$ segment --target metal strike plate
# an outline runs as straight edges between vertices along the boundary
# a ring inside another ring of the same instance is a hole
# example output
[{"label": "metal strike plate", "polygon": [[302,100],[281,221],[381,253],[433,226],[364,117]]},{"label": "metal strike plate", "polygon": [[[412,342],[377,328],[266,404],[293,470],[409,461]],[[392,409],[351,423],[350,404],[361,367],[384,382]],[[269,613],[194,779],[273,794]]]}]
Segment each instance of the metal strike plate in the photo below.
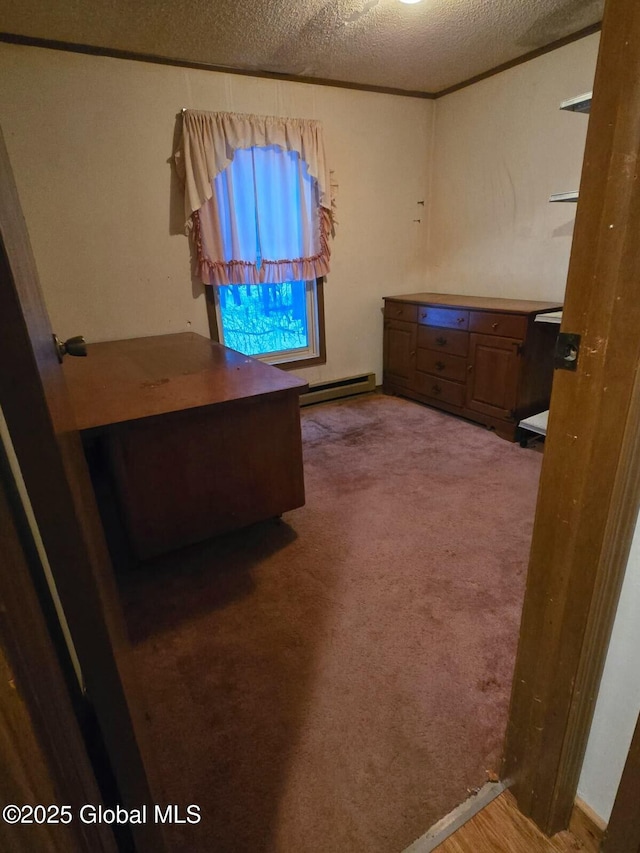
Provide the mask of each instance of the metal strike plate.
[{"label": "metal strike plate", "polygon": [[581,336],[577,334],[567,333],[560,332],[558,335],[556,343],[554,359],[554,368],[575,371],[578,363]]}]

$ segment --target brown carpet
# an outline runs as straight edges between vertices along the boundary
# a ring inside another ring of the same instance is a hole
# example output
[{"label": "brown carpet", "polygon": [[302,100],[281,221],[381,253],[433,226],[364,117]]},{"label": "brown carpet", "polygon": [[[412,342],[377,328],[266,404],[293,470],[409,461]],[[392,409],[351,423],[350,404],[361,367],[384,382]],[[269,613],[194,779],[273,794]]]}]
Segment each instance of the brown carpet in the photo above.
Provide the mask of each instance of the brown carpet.
[{"label": "brown carpet", "polygon": [[312,853],[398,853],[486,780],[486,770],[498,768],[505,725],[541,456],[500,439],[487,430],[405,400],[376,395],[303,409],[307,505],[279,522],[271,522],[153,561],[123,580],[123,598],[140,672],[148,691],[150,733],[157,752],[166,803],[199,803],[204,817],[200,825],[172,828],[169,836],[177,851]]}]

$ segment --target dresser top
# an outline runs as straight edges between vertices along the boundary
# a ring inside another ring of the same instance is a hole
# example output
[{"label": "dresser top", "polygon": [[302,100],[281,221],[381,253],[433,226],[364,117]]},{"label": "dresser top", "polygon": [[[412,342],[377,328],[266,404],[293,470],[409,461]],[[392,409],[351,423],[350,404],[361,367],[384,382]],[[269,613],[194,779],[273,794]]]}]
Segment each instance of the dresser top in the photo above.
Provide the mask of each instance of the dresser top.
[{"label": "dresser top", "polygon": [[552,311],[559,311],[562,307],[562,303],[488,297],[452,294],[422,292],[411,294],[386,296],[384,300],[421,304],[437,305],[447,307],[510,313],[533,314]]}]

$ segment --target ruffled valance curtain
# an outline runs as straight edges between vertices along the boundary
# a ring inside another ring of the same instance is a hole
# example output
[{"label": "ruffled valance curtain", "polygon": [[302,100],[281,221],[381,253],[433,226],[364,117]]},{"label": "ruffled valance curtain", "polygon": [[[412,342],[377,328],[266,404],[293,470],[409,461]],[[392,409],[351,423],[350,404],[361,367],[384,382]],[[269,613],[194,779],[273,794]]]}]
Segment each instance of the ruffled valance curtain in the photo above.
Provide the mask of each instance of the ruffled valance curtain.
[{"label": "ruffled valance curtain", "polygon": [[318,121],[186,110],[183,114],[183,135],[174,159],[185,186],[185,231],[193,231],[199,275],[205,284],[233,284],[309,280],[328,274],[330,257],[329,238],[333,225],[333,197],[331,177],[325,157],[322,128]]}]

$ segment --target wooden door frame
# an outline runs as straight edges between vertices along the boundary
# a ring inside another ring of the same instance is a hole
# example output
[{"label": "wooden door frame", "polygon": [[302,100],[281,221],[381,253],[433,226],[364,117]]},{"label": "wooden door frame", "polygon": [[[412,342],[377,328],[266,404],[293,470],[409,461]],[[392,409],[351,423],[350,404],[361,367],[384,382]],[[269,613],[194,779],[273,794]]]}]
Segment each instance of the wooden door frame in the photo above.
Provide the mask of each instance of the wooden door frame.
[{"label": "wooden door frame", "polygon": [[607,0],[589,125],[561,331],[582,335],[577,371],[556,370],[507,731],[503,777],[511,779],[520,809],[550,835],[567,827],[577,787],[603,667],[640,503],[640,340],[640,183],[637,179],[640,147],[640,6],[636,0]]},{"label": "wooden door frame", "polygon": [[640,853],[640,809],[638,805],[638,793],[640,789],[640,716],[639,716],[634,733],[615,801],[602,848],[603,853]]},{"label": "wooden door frame", "polygon": [[[124,806],[130,809],[154,805],[147,773],[151,753],[145,745],[142,699],[96,502],[54,344],[27,232],[4,141],[0,132],[0,330],[3,346],[0,362],[0,402],[33,512],[51,567],[92,706]],[[164,851],[163,829],[152,822],[130,827],[139,850]],[[28,631],[22,639],[28,644]]]},{"label": "wooden door frame", "polygon": [[39,559],[3,445],[0,439],[0,551],[4,560],[0,578],[0,654],[10,682],[1,681],[2,719],[11,721],[11,737],[2,738],[3,798],[12,804],[70,805],[74,819],[67,826],[7,825],[0,826],[0,839],[16,850],[45,848],[62,852],[71,849],[80,853],[116,853],[116,844],[111,828],[103,824],[84,824],[76,818],[81,806],[88,803],[99,805],[102,799],[74,708],[67,677],[56,653],[56,645],[33,577],[39,570]]}]

